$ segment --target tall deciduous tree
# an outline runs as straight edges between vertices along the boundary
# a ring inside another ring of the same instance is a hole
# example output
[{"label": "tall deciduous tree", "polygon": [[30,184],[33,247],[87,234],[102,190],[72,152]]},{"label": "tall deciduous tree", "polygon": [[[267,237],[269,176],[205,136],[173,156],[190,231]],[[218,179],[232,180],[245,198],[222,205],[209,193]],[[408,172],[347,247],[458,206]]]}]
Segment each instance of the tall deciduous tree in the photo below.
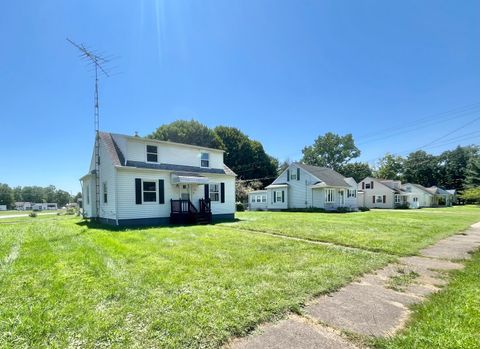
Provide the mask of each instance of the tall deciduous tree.
[{"label": "tall deciduous tree", "polygon": [[480,158],[472,158],[469,162],[467,167],[466,174],[465,187],[468,188],[480,188]]},{"label": "tall deciduous tree", "polygon": [[147,137],[159,140],[176,142],[201,146],[220,149],[224,149],[224,144],[216,133],[211,129],[195,120],[179,120],[171,123],[163,125],[158,128],[151,134]]},{"label": "tall deciduous tree", "polygon": [[401,156],[397,156],[387,153],[384,157],[380,159],[378,164],[378,168],[375,172],[375,176],[379,178],[397,180],[401,179],[403,172],[403,166],[404,160]]},{"label": "tall deciduous tree", "polygon": [[438,180],[439,166],[439,161],[437,157],[420,150],[415,152],[410,153],[404,162],[404,168],[403,181],[415,183],[428,187],[437,184]]},{"label": "tall deciduous tree", "polygon": [[368,163],[359,162],[355,162],[353,163],[348,163],[344,165],[339,169],[339,173],[346,177],[352,177],[358,182],[365,178],[369,176],[372,176],[372,170],[368,164]]},{"label": "tall deciduous tree", "polygon": [[463,146],[465,147],[458,146],[457,148],[443,152],[439,157],[439,170],[438,185],[447,188],[462,190],[465,188],[466,177],[468,176],[468,169],[471,163],[477,159],[478,157],[479,150],[477,146]]},{"label": "tall deciduous tree", "polygon": [[302,161],[306,164],[317,166],[325,166],[337,170],[351,160],[360,156],[360,150],[355,145],[352,135],[349,134],[342,136],[329,132],[324,135],[317,138],[311,146],[307,146],[302,150],[303,156]]},{"label": "tall deciduous tree", "polygon": [[0,205],[6,205],[8,208],[12,208],[14,204],[13,192],[11,188],[6,184],[4,184],[0,183]]}]

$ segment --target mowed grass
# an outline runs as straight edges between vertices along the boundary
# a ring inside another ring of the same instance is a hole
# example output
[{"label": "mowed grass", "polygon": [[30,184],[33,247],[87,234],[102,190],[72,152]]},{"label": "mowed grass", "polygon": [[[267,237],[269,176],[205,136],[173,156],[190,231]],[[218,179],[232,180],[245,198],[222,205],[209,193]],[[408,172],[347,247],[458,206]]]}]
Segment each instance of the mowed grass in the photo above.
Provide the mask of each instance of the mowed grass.
[{"label": "mowed grass", "polygon": [[441,348],[445,349],[480,348],[480,252],[476,252],[471,260],[467,262],[464,270],[453,272],[451,282],[445,289],[430,297],[428,301],[413,308],[414,313],[405,330],[396,336],[386,340],[377,340],[375,347],[386,349],[405,349],[416,348],[421,349]]},{"label": "mowed grass", "polygon": [[312,296],[334,290],[351,281],[360,274],[388,263],[393,258],[385,254],[331,247],[251,233],[222,226],[206,226],[140,229],[117,231],[83,225],[78,218],[55,216],[48,219],[25,219],[14,222],[0,222],[0,348],[61,347],[108,348],[181,348],[218,347],[232,336],[245,334],[256,325],[296,310]]},{"label": "mowed grass", "polygon": [[473,206],[463,206],[463,207],[411,210],[375,210],[343,214],[331,213],[275,212],[240,212],[235,215],[240,221],[226,225],[242,229],[279,234],[313,240],[327,242],[376,251],[381,251],[397,255],[409,255],[414,254],[422,248],[450,235],[466,229],[473,223],[480,221],[480,208]]}]

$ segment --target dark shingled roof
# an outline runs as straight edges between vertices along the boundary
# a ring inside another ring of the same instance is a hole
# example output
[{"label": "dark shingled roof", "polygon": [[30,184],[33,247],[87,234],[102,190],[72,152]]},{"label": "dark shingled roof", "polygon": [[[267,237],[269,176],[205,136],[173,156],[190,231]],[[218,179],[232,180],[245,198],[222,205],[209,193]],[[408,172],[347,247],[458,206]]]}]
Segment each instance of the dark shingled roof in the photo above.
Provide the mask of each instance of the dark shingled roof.
[{"label": "dark shingled roof", "polygon": [[235,176],[237,175],[224,164],[223,169],[205,168],[195,166],[191,166],[171,164],[166,164],[162,163],[158,164],[154,163],[149,163],[138,161],[131,161],[129,160],[125,161],[125,157],[112,136],[111,133],[99,132],[99,136],[101,140],[105,145],[114,166],[132,167],[139,168],[143,168],[163,170],[183,172],[202,173],[206,173],[223,174]]},{"label": "dark shingled roof", "polygon": [[125,159],[123,154],[120,150],[118,146],[112,137],[110,133],[100,132],[99,131],[99,136],[105,145],[114,166],[123,166],[125,163]]},{"label": "dark shingled roof", "polygon": [[320,167],[302,164],[300,163],[296,163],[294,164],[303,169],[319,179],[327,185],[330,186],[351,186],[345,181],[345,177],[332,169],[324,167]]},{"label": "dark shingled roof", "polygon": [[206,168],[191,166],[180,165],[159,163],[149,163],[137,161],[133,161],[127,160],[126,167],[144,168],[151,169],[164,170],[180,172],[208,173],[225,174],[225,170],[223,169]]}]

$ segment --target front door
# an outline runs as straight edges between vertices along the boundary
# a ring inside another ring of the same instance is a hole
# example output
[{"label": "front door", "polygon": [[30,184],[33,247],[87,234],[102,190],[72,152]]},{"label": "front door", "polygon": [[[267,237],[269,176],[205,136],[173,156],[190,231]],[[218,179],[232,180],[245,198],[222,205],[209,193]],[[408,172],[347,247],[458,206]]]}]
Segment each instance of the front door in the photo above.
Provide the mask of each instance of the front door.
[{"label": "front door", "polygon": [[343,206],[344,204],[345,206],[345,192],[344,190],[340,190],[339,192],[339,196],[340,200],[339,204]]},{"label": "front door", "polygon": [[190,200],[190,189],[188,184],[181,185],[180,192],[180,198],[183,200]]}]

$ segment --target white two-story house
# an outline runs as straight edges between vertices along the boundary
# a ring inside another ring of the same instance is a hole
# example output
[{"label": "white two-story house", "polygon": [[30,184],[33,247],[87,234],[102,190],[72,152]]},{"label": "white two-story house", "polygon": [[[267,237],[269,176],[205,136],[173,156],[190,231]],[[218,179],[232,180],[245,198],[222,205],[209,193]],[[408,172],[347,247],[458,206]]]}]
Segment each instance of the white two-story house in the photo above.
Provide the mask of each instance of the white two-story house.
[{"label": "white two-story house", "polygon": [[162,225],[172,223],[205,223],[222,220],[233,220],[235,211],[235,175],[223,162],[223,151],[199,146],[155,140],[141,137],[99,132],[98,140],[99,156],[98,174],[96,173],[95,158],[95,150],[92,156],[89,172],[81,178],[84,216],[88,218],[97,218],[102,222],[120,226],[153,225]]},{"label": "white two-story house", "polygon": [[297,163],[292,163],[276,180],[263,191],[256,191],[249,194],[249,207],[253,210],[263,209],[272,210],[319,208],[327,210],[335,210],[340,207],[355,210],[357,209],[357,184],[353,178],[347,178],[329,168],[313,166]]}]

